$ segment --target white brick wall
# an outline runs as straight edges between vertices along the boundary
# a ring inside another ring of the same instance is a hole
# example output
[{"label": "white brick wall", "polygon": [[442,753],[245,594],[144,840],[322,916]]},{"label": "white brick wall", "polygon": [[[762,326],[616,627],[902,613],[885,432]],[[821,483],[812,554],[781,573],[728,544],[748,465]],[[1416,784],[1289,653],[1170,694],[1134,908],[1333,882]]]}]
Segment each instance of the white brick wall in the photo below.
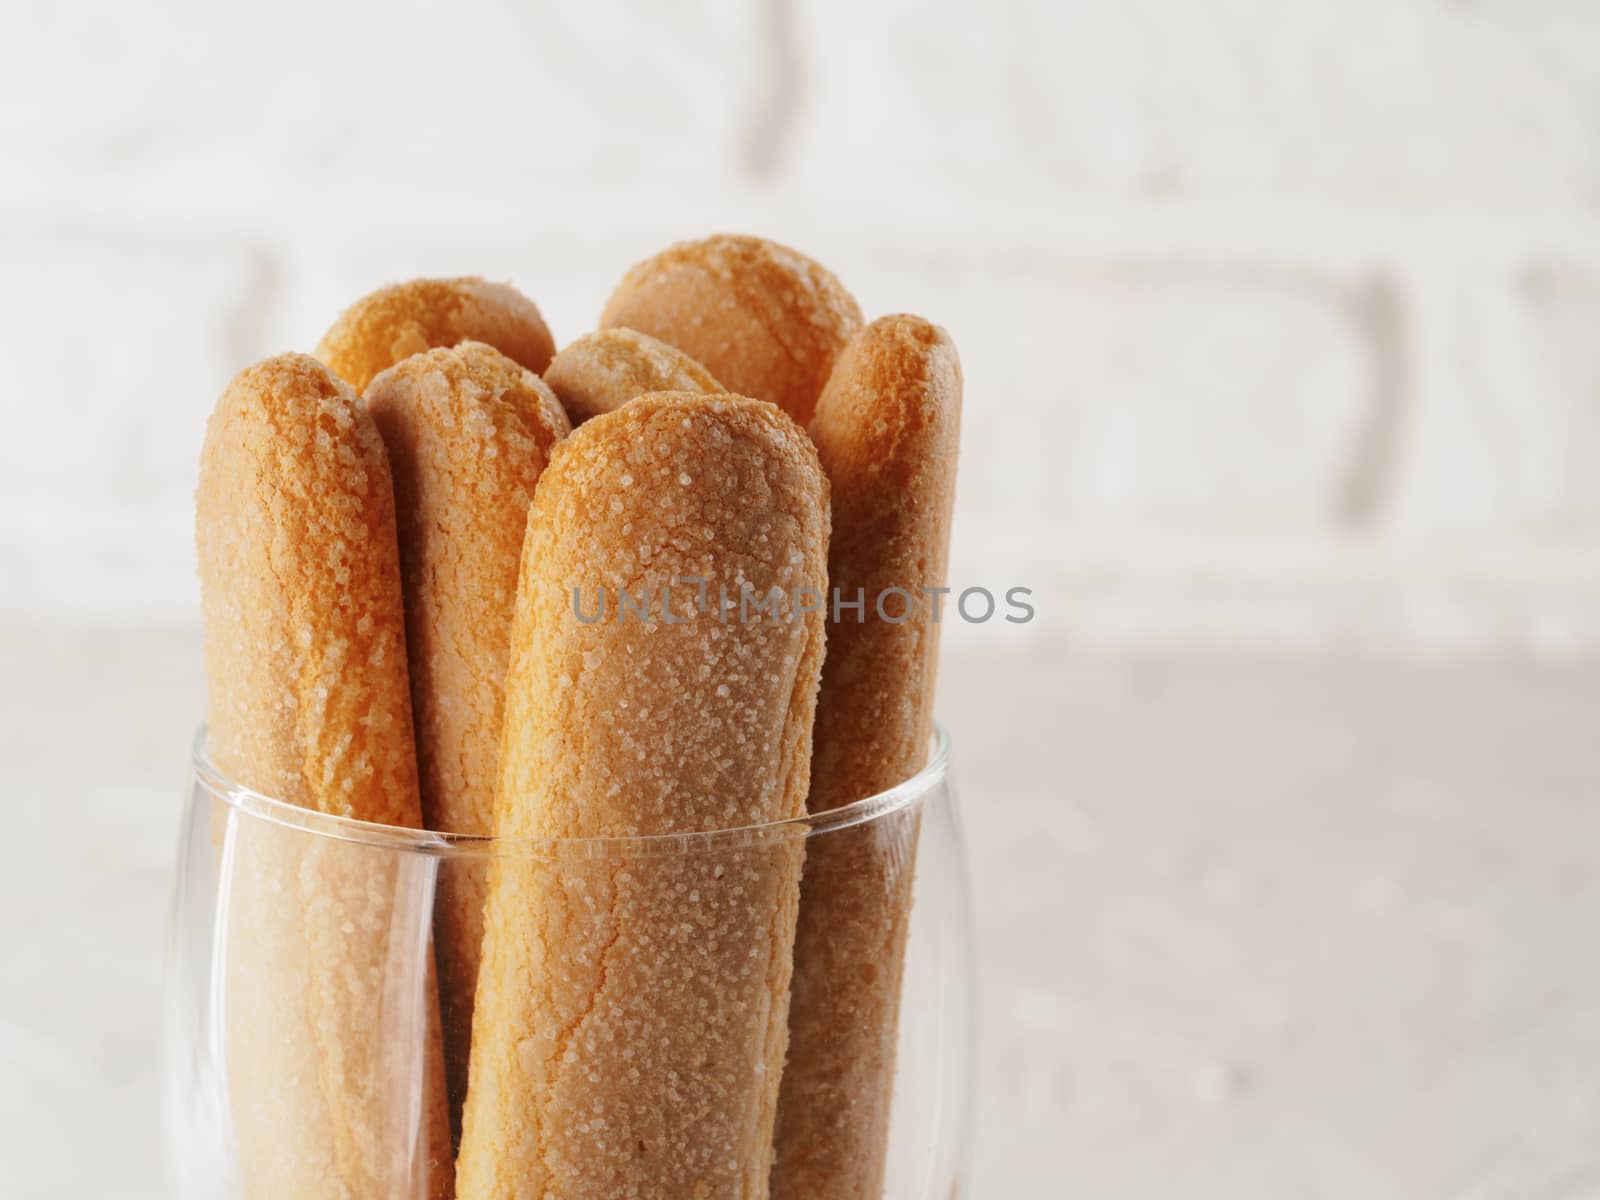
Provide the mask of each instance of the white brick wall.
[{"label": "white brick wall", "polygon": [[0,457],[0,610],[27,615],[193,618],[187,511],[203,417],[230,372],[258,355],[311,344],[342,303],[381,281],[420,272],[478,271],[514,280],[540,301],[561,341],[586,329],[621,269],[666,241],[716,228],[749,228],[793,241],[837,267],[871,312],[913,308],[949,326],[961,347],[969,386],[955,570],[959,581],[1036,586],[1041,620],[1005,636],[1472,652],[1523,649],[1566,655],[1600,648],[1600,9],[1581,3],[1133,3],[1016,3],[979,22],[955,3],[598,4],[349,5],[297,1],[253,10],[188,3],[56,6],[36,13],[26,36],[0,38],[0,122],[9,179],[0,196],[0,322],[12,360]]}]

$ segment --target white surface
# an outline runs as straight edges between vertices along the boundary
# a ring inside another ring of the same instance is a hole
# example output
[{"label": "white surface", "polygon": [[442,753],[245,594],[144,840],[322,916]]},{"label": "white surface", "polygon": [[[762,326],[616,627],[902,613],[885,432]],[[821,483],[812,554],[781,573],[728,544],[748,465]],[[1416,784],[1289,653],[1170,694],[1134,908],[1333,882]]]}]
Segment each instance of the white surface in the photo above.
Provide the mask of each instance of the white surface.
[{"label": "white surface", "polygon": [[[1600,666],[1401,666],[1318,660],[1090,657],[1049,652],[949,658],[941,707],[954,735],[956,776],[973,853],[980,941],[982,1081],[976,1198],[999,1200],[1285,1200],[1579,1200],[1600,1195],[1600,961],[1590,952],[1600,923],[1600,767],[1592,748]],[[87,634],[14,625],[0,632],[0,656],[22,681],[0,699],[12,856],[0,882],[0,926],[8,983],[0,997],[0,1104],[8,1198],[159,1197],[157,1090],[160,959],[188,740],[202,703],[197,635],[190,631]]]},{"label": "white surface", "polygon": [[0,121],[8,178],[0,198],[0,327],[7,331],[7,438],[0,450],[0,612],[193,620],[188,511],[202,420],[229,375],[259,355],[312,346],[340,307],[378,283],[420,272],[480,271],[517,282],[541,303],[562,342],[587,329],[624,267],[670,240],[732,226],[788,239],[834,265],[872,313],[911,308],[949,326],[966,362],[968,415],[954,569],[960,582],[1051,587],[1056,631],[1102,646],[1227,646],[1563,655],[1600,648],[1600,367],[1592,331],[1600,325],[1600,7],[1584,3],[1263,0],[1022,2],[971,8],[951,2],[565,5],[486,0],[414,5],[287,0],[268,9],[179,1],[36,6],[0,44]]}]

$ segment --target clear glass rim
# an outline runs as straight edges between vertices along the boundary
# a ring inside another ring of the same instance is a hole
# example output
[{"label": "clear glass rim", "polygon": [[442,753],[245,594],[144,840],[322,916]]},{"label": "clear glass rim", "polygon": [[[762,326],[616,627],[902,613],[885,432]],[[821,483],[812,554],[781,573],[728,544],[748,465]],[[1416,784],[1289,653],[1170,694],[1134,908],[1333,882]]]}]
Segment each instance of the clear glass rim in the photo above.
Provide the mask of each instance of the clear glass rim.
[{"label": "clear glass rim", "polygon": [[212,762],[207,749],[207,727],[202,723],[194,737],[191,759],[195,779],[216,799],[243,814],[318,837],[425,855],[552,858],[573,856],[605,858],[699,853],[799,840],[875,821],[914,805],[947,777],[950,748],[949,736],[943,724],[935,720],[931,754],[920,771],[885,791],[825,812],[778,821],[698,832],[612,837],[541,838],[462,834],[386,825],[316,811],[254,791],[227,776]]}]

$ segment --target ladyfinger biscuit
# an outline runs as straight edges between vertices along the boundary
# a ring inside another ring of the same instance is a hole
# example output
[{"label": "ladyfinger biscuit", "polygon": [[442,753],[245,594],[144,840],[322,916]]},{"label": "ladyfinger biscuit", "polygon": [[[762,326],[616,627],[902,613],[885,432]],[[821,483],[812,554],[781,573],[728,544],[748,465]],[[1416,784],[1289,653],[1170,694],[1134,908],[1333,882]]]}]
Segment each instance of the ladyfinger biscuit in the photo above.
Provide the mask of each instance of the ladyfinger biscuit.
[{"label": "ladyfinger biscuit", "polygon": [[[831,625],[817,713],[809,809],[815,814],[876,794],[916,774],[928,754],[939,629],[929,589],[944,587],[955,480],[962,378],[955,348],[945,331],[919,318],[901,315],[877,319],[853,338],[835,368],[809,430],[830,479],[834,504],[829,584],[843,600],[864,599],[863,621],[845,615]],[[901,975],[910,903],[915,824],[870,839],[847,830],[813,838],[804,870],[791,1005],[789,1059],[782,1082],[775,1145],[774,1200],[878,1200],[882,1193]]]},{"label": "ladyfinger biscuit", "polygon": [[[743,600],[818,594],[825,582],[827,484],[805,433],[774,406],[739,397],[668,393],[647,395],[584,425],[559,447],[537,487],[521,568],[497,798],[497,833],[503,838],[613,838],[706,832],[802,816],[823,632],[821,607],[782,599],[783,614],[740,612]],[[798,837],[738,837],[625,858],[615,843],[565,843],[525,861],[498,857],[492,868],[458,1181],[460,1196],[552,1200],[757,1200],[767,1192],[803,844]]]},{"label": "ladyfinger biscuit", "polygon": [[554,341],[535,303],[511,287],[474,277],[416,279],[383,287],[352,304],[325,334],[315,356],[362,393],[376,375],[413,354],[437,347],[451,347],[469,339],[486,343],[535,373],[544,372],[554,353]]},{"label": "ladyfinger biscuit", "polygon": [[715,235],[702,240],[679,243],[631,268],[610,298],[599,321],[602,328],[626,325],[682,349],[734,392],[776,403],[803,425],[808,422],[837,355],[863,319],[856,301],[832,273],[798,252],[766,239],[736,235]]},{"label": "ladyfinger biscuit", "polygon": [[[420,825],[393,502],[388,464],[376,429],[352,390],[311,357],[284,354],[245,370],[226,389],[208,425],[197,494],[197,545],[206,633],[209,751],[218,768],[251,789],[323,813],[394,825]],[[449,1196],[449,1144],[425,905],[414,907],[405,868],[389,853],[240,816],[223,844],[227,912],[224,1018],[230,1096],[244,1190],[251,1197]]]},{"label": "ladyfinger biscuit", "polygon": [[629,328],[612,328],[583,335],[557,353],[543,376],[575,425],[613,410],[645,393],[664,391],[684,391],[714,394],[726,391],[703,366],[677,348]]},{"label": "ladyfinger biscuit", "polygon": [[[571,431],[565,413],[543,380],[486,344],[468,342],[411,356],[374,378],[364,397],[387,450],[393,474],[406,619],[406,636],[423,817],[429,829],[476,835],[492,834],[494,788],[503,713],[503,690],[521,549],[534,487],[556,442]],[[466,1088],[473,996],[481,947],[486,872],[480,860],[458,859],[438,879],[436,935],[452,1124],[457,1131]]]}]

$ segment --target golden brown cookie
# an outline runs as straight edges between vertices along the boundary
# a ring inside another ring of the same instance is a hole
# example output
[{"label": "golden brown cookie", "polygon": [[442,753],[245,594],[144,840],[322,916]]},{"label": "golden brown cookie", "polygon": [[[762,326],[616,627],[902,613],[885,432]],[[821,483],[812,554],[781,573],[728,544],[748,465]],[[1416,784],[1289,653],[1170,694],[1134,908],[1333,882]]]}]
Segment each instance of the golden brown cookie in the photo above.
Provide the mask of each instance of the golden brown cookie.
[{"label": "golden brown cookie", "polygon": [[[493,833],[493,801],[503,713],[503,690],[521,549],[535,484],[555,444],[571,430],[560,403],[539,377],[482,342],[468,342],[411,356],[373,379],[364,396],[388,453],[394,477],[411,687],[423,816],[429,829],[483,836]],[[457,1129],[466,1087],[472,1007],[480,950],[486,873],[480,860],[451,859],[438,880],[436,932],[452,1122]]]},{"label": "golden brown cookie", "polygon": [[715,235],[701,240],[679,243],[631,268],[609,299],[599,321],[602,328],[624,326],[649,334],[686,352],[732,391],[776,403],[803,425],[808,422],[837,355],[863,320],[857,302],[830,271],[788,247],[760,238],[738,235]]},{"label": "golden brown cookie", "polygon": [[535,303],[510,286],[473,277],[418,279],[384,286],[352,304],[325,334],[315,356],[362,393],[379,372],[418,352],[471,340],[487,343],[535,373],[543,373],[554,353],[554,341]]},{"label": "golden brown cookie", "polygon": [[[251,789],[302,807],[360,820],[417,827],[420,821],[391,480],[380,436],[353,391],[313,358],[284,354],[246,369],[229,384],[208,424],[196,501],[196,535],[205,622],[210,755],[220,770]],[[226,1012],[229,1085],[244,1189],[250,1196],[449,1195],[450,1161],[437,1023],[428,960],[398,963],[392,938],[410,895],[395,856],[286,830],[260,819],[240,818],[223,850],[230,882]],[[409,1136],[416,1144],[414,1160],[394,1152]],[[396,995],[396,972],[416,986]]]},{"label": "golden brown cookie", "polygon": [[676,348],[633,329],[615,328],[585,334],[558,352],[543,376],[575,425],[615,409],[641,395],[661,391],[684,391],[714,394],[726,391],[703,366]]},{"label": "golden brown cookie", "polygon": [[[736,396],[650,394],[585,424],[559,447],[538,485],[522,561],[497,800],[497,833],[510,838],[632,838],[724,829],[802,816],[823,633],[820,605],[793,618],[739,611],[740,596],[772,601],[825,586],[827,484],[805,433],[774,406]],[[802,843],[797,837],[739,840],[733,846],[714,838],[622,848],[573,842],[524,859],[504,855],[492,863],[458,1184],[461,1197],[754,1200],[766,1194],[778,1078],[781,1067]]]},{"label": "golden brown cookie", "polygon": [[[817,713],[809,810],[818,813],[876,794],[912,776],[924,764],[929,748],[939,629],[927,589],[945,586],[956,469],[962,378],[956,350],[945,331],[917,317],[899,315],[875,320],[854,337],[838,361],[809,429],[831,483],[833,532],[829,556],[830,585],[848,602],[863,590],[864,621],[845,608],[831,625]],[[812,838],[804,871],[790,1018],[790,1049],[780,1097],[772,1191],[773,1200],[855,1200],[882,1195],[901,973],[910,903],[914,830],[903,847],[843,830]]]}]

